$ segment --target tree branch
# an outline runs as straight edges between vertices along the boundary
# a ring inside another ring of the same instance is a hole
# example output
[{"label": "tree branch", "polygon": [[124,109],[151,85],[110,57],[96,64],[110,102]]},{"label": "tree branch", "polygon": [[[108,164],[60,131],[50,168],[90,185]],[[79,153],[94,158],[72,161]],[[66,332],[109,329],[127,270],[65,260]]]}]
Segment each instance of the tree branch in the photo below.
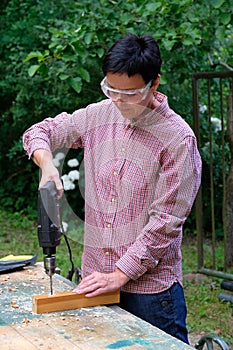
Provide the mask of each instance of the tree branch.
[{"label": "tree branch", "polygon": [[233,71],[233,67],[229,66],[227,63],[220,61],[218,61],[214,63],[213,62],[210,56],[210,54],[208,54],[208,57],[211,67],[215,67],[214,68],[219,65],[220,65],[226,68],[231,71]]}]

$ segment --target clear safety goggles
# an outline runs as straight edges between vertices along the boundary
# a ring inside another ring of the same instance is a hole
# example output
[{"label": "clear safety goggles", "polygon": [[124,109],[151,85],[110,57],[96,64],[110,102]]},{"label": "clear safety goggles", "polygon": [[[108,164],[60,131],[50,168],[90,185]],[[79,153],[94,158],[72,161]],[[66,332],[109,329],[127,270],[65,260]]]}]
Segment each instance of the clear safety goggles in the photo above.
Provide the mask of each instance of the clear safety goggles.
[{"label": "clear safety goggles", "polygon": [[142,101],[146,98],[148,92],[151,86],[151,80],[144,88],[132,90],[121,90],[110,88],[107,82],[107,78],[105,77],[100,84],[102,90],[106,97],[110,98],[111,100],[115,102],[117,101],[121,101],[129,103],[138,103]]}]

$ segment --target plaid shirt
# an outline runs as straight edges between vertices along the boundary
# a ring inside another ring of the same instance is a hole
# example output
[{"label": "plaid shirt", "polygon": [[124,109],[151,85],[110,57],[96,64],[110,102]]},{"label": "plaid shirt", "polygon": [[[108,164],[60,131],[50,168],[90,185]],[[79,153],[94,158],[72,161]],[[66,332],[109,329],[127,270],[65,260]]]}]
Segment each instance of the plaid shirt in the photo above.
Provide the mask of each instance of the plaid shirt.
[{"label": "plaid shirt", "polygon": [[201,172],[201,161],[193,132],[182,118],[169,108],[166,96],[158,92],[154,95],[161,105],[136,121],[125,119],[111,100],[105,100],[76,111],[72,114],[62,113],[54,118],[48,118],[28,129],[24,134],[24,147],[30,157],[36,149],[45,149],[53,151],[62,148],[84,148],[85,180],[85,238],[82,265],[84,276],[96,271],[109,273],[118,268],[131,278],[122,290],[134,293],[156,293],[168,289],[176,280],[182,284],[182,258],[181,254],[182,228],[194,202],[200,184]]}]

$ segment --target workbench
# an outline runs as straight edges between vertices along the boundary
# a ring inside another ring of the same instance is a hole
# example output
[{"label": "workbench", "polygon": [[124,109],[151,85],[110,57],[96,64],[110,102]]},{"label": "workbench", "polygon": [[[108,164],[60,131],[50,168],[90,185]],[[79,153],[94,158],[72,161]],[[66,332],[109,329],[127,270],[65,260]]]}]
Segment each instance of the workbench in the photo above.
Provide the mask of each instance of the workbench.
[{"label": "workbench", "polygon": [[[32,311],[32,296],[36,294],[49,293],[49,278],[45,273],[41,263],[37,263],[36,265],[27,267],[22,270],[13,273],[0,275],[0,350],[32,350],[36,349],[65,350],[73,349],[82,350],[114,349],[129,350],[150,350],[154,349],[161,350],[191,350],[193,348],[174,338],[155,327],[123,310],[118,305],[104,306],[99,306],[59,312],[43,314],[34,314]],[[55,275],[53,279],[54,292],[65,291],[74,289],[74,284],[61,276]]]}]

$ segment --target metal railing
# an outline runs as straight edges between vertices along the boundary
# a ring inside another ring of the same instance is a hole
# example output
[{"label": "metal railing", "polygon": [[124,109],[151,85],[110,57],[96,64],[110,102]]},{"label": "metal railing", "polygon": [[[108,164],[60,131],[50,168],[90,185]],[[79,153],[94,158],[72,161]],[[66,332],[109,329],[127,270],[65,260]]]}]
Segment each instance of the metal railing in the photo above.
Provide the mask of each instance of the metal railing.
[{"label": "metal railing", "polygon": [[[225,251],[226,247],[224,244],[224,260],[221,264],[216,258],[216,248],[219,237],[219,232],[221,232],[224,240],[226,243],[226,190],[227,192],[226,178],[231,158],[229,144],[227,140],[227,98],[231,95],[233,99],[233,71],[219,71],[217,72],[211,72],[195,73],[192,78],[193,96],[194,131],[197,137],[200,152],[203,158],[203,180],[196,201],[196,215],[197,237],[198,259],[198,268],[199,272],[218,277],[233,280],[233,274],[228,272],[228,268],[226,264],[226,256]],[[208,268],[205,262],[205,248],[206,237],[208,237],[209,245],[208,249],[211,250],[211,254],[208,253]]]}]

